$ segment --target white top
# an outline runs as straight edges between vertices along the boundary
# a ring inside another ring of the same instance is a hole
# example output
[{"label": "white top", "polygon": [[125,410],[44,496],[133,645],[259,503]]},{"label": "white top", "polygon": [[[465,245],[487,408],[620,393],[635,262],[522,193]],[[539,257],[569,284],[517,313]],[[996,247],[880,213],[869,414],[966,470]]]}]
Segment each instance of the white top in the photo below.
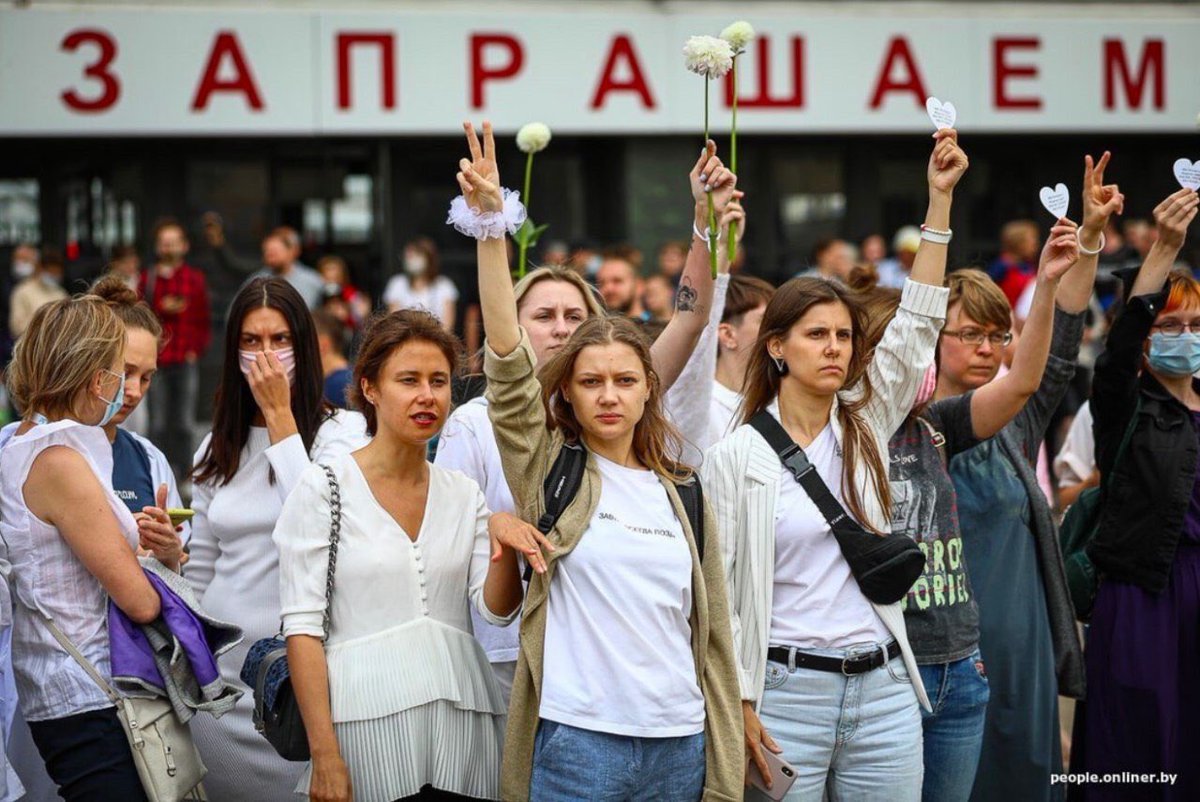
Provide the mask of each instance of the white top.
[{"label": "white top", "polygon": [[[272,445],[266,427],[252,427],[236,473],[228,485],[195,484],[191,558],[183,572],[196,593],[201,607],[215,618],[236,624],[244,630],[244,640],[218,662],[224,682],[246,691],[233,710],[217,720],[202,715],[192,720],[192,730],[209,772],[204,783],[212,799],[290,800],[304,765],[283,760],[252,726],[253,695],[238,676],[247,652],[255,641],[278,634],[280,619],[278,552],[271,538],[285,500],[311,462],[328,463],[366,443],[365,421],[359,413],[339,410],[319,428],[310,453],[298,433]],[[208,446],[208,434],[196,455],[197,460]]]},{"label": "white top", "polygon": [[458,290],[449,278],[439,275],[430,283],[420,289],[414,289],[409,278],[406,274],[397,274],[391,278],[386,286],[382,299],[384,304],[391,310],[409,309],[425,309],[440,320],[444,312],[446,303],[455,303],[459,296]]},{"label": "white top", "polygon": [[593,453],[601,475],[602,489],[595,515],[571,553],[559,559],[550,590],[544,646],[543,681],[539,717],[583,729],[633,737],[680,737],[703,731],[705,719],[704,700],[697,681],[691,644],[692,560],[682,527],[657,476],[651,471],[626,468]]},{"label": "white top", "polygon": [[138,544],[137,525],[126,507],[111,490],[112,451],[103,430],[67,419],[33,428],[10,439],[0,455],[0,534],[4,538],[5,558],[12,566],[11,584],[13,591],[13,662],[23,715],[29,722],[55,719],[112,706],[108,698],[47,630],[39,614],[48,615],[105,679],[110,677],[109,641],[106,628],[108,595],[55,528],[33,515],[26,506],[22,490],[36,457],[47,448],[60,445],[80,453],[107,492],[109,505],[132,552]]},{"label": "white top", "polygon": [[1090,402],[1084,402],[1078,409],[1061,449],[1054,460],[1053,469],[1058,478],[1059,487],[1067,487],[1083,482],[1096,470],[1094,447],[1093,418],[1090,409]]},{"label": "white top", "polygon": [[681,462],[699,468],[705,451],[713,445],[720,436],[715,437],[708,415],[714,383],[713,379],[718,351],[718,328],[724,311],[730,275],[724,272],[715,279],[708,321],[688,359],[673,385],[667,389],[664,398],[664,411],[685,439]]},{"label": "white top", "polygon": [[[769,644],[802,648],[843,648],[862,643],[887,643],[891,635],[859,587],[824,516],[786,468],[780,469],[778,498],[775,511],[776,553]],[[807,457],[836,498],[842,503],[841,483],[843,460],[831,426],[827,426],[804,451]]]},{"label": "white top", "polygon": [[[461,472],[474,481],[483,492],[488,508],[493,512],[515,513],[515,503],[504,475],[494,431],[488,416],[488,403],[486,397],[480,396],[460,406],[451,414],[440,436],[434,463],[440,467]],[[516,662],[519,654],[519,619],[504,627],[496,627],[484,619],[473,606],[471,614],[475,636],[492,663]]]},{"label": "white top", "polygon": [[743,397],[739,392],[727,388],[714,378],[713,381],[709,419],[710,433],[709,435],[712,445],[725,437],[737,428],[736,416]]}]

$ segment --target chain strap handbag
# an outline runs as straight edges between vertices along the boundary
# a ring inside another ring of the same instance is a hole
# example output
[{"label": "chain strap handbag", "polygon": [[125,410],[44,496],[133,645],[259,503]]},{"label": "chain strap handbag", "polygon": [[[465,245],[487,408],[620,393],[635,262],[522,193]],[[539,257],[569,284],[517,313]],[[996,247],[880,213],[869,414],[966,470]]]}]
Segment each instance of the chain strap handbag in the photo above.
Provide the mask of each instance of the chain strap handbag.
[{"label": "chain strap handbag", "polygon": [[147,798],[152,802],[181,802],[185,800],[201,800],[206,798],[200,784],[207,771],[194,744],[189,726],[178,718],[170,701],[165,698],[147,698],[122,696],[109,684],[49,617],[42,616],[44,624],[58,642],[76,661],[112,702],[131,748],[132,757]]},{"label": "chain strap handbag", "polygon": [[[310,759],[310,751],[303,719],[291,684],[286,645],[281,628],[276,636],[258,640],[250,648],[240,673],[241,680],[253,690],[254,702],[253,721],[256,729],[265,737],[280,756],[289,761],[306,761]],[[341,507],[339,484],[331,468],[321,464],[329,484],[331,517],[329,541],[329,556],[326,576],[325,603],[322,626],[322,643],[329,637],[332,597],[340,533]]]}]

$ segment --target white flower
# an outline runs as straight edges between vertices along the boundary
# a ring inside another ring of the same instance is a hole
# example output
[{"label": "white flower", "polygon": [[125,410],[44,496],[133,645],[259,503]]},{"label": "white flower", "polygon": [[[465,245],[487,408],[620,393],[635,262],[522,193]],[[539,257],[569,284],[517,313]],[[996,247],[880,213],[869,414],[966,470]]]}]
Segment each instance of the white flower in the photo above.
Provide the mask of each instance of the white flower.
[{"label": "white flower", "polygon": [[755,32],[752,26],[749,22],[743,20],[734,22],[724,29],[720,35],[721,38],[729,42],[735,54],[743,52],[747,44],[755,38]]},{"label": "white flower", "polygon": [[729,42],[717,37],[701,35],[689,37],[683,49],[687,69],[710,79],[721,78],[732,68],[733,52]]},{"label": "white flower", "polygon": [[516,136],[516,142],[519,149],[525,153],[536,153],[546,148],[551,139],[551,131],[546,124],[539,122],[530,122],[520,128]]}]

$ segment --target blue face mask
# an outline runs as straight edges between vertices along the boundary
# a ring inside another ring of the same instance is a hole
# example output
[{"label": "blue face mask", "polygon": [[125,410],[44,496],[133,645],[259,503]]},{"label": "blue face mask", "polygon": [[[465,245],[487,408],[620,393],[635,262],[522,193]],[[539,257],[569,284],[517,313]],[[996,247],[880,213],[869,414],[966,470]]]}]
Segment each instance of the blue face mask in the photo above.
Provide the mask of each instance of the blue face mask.
[{"label": "blue face mask", "polygon": [[1151,335],[1148,362],[1153,369],[1164,374],[1176,376],[1187,376],[1200,372],[1200,332],[1184,332],[1177,336],[1167,337],[1159,331]]},{"label": "blue face mask", "polygon": [[98,425],[102,427],[109,423],[112,419],[120,410],[124,404],[125,374],[118,374],[114,372],[106,370],[106,372],[119,378],[119,384],[114,396],[110,401],[97,393],[97,397],[106,402],[107,405],[103,416]]}]

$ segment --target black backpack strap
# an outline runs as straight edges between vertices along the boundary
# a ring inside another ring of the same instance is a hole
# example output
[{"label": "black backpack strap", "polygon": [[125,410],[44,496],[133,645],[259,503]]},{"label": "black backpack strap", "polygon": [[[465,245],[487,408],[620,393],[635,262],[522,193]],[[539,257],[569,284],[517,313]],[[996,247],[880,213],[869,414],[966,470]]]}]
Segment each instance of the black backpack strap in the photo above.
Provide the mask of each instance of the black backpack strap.
[{"label": "black backpack strap", "polygon": [[698,477],[694,475],[689,483],[675,485],[693,533],[699,557],[702,563],[704,556],[705,540],[703,491]]},{"label": "black backpack strap", "polygon": [[803,451],[790,437],[779,422],[768,411],[762,410],[748,422],[768,443],[776,453],[786,469],[791,473],[823,515],[833,530],[852,521],[856,530],[862,528],[851,519],[826,485]]},{"label": "black backpack strap", "polygon": [[[546,536],[550,533],[561,515],[574,499],[581,485],[586,465],[587,452],[580,443],[564,443],[543,483],[544,511],[536,523],[537,529]],[[528,583],[534,573],[531,566],[527,561],[524,572],[524,580]]]}]

